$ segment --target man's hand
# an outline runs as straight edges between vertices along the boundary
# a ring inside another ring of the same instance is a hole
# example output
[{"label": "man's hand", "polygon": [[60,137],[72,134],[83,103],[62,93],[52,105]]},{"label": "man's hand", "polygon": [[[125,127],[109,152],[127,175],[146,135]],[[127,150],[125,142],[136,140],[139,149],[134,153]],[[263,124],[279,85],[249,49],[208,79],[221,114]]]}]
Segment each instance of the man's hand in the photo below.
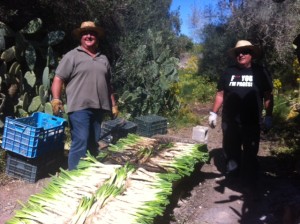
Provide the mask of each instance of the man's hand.
[{"label": "man's hand", "polygon": [[113,106],[112,109],[112,113],[113,119],[117,118],[119,113],[118,106]]},{"label": "man's hand", "polygon": [[61,114],[60,113],[64,112],[64,109],[62,101],[59,99],[53,99],[51,102],[53,113],[53,114],[57,116]]},{"label": "man's hand", "polygon": [[217,114],[216,113],[211,111],[210,113],[209,120],[209,125],[211,128],[215,128],[217,124]]}]

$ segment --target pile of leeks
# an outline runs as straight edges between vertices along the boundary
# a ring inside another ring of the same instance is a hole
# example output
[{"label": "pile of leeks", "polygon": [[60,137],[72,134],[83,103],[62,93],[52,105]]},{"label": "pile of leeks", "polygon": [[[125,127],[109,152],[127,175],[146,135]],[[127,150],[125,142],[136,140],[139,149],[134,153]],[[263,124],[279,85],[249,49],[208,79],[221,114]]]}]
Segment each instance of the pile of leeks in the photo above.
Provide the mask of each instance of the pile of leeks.
[{"label": "pile of leeks", "polygon": [[[208,161],[208,154],[206,151],[206,145],[174,142],[166,144],[160,144],[158,140],[139,136],[130,133],[126,138],[121,139],[114,145],[109,146],[107,151],[101,152],[97,158],[93,157],[88,153],[86,157],[81,159],[77,169],[71,171],[60,169],[59,176],[53,176],[49,184],[45,187],[41,193],[30,196],[26,204],[22,204],[22,208],[16,211],[15,216],[6,222],[8,224],[25,223],[23,224],[62,224],[67,223],[74,224],[111,223],[109,224],[125,223],[130,224],[153,223],[156,216],[162,216],[171,196],[173,188],[173,183],[192,173],[197,163],[202,163]],[[157,169],[157,173],[152,171]]]}]

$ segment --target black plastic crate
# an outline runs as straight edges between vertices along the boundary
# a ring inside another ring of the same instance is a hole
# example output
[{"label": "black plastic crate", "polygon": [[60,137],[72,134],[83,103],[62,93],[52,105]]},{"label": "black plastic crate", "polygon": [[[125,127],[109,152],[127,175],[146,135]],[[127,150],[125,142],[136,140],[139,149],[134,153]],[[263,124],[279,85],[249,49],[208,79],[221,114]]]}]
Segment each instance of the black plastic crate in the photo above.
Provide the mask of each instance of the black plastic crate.
[{"label": "black plastic crate", "polygon": [[105,141],[112,142],[116,142],[118,139],[126,137],[129,133],[136,133],[137,129],[137,125],[133,122],[124,120],[125,119],[120,118],[116,118],[116,119],[103,122],[102,125],[101,134],[100,139]]},{"label": "black plastic crate", "polygon": [[57,151],[50,152],[46,154],[42,157],[31,159],[12,152],[7,153],[6,170],[6,174],[9,176],[27,181],[33,183],[40,179],[49,175],[49,174],[53,174],[61,167],[64,162],[64,150],[55,150]]},{"label": "black plastic crate", "polygon": [[163,117],[156,115],[145,115],[147,116],[143,116],[135,118],[134,122],[137,124],[137,134],[142,135],[140,136],[150,137],[156,134],[166,134],[167,132],[167,119]]}]

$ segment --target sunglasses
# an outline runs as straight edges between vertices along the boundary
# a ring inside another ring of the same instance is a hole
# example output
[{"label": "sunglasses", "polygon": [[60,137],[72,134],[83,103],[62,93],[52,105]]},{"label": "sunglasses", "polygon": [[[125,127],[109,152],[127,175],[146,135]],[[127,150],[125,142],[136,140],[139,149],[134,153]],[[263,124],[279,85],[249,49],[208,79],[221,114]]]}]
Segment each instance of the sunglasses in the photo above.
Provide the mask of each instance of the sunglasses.
[{"label": "sunglasses", "polygon": [[95,31],[85,30],[87,31],[82,31],[81,34],[81,36],[91,34],[89,35],[97,36],[97,33]]},{"label": "sunglasses", "polygon": [[247,55],[252,53],[252,51],[248,49],[242,49],[244,50],[235,51],[235,55],[238,56],[241,54],[243,55]]}]

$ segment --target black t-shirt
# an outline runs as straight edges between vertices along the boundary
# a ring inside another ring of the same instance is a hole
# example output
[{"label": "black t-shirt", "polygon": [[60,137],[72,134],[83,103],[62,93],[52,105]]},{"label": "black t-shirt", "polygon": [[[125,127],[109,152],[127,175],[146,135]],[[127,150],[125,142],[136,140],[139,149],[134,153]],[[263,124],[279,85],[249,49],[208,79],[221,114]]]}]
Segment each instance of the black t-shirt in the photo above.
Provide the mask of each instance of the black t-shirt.
[{"label": "black t-shirt", "polygon": [[232,122],[236,122],[242,124],[258,124],[260,119],[263,107],[263,96],[266,91],[272,91],[272,82],[271,77],[267,71],[261,66],[255,65],[250,68],[240,68],[236,66],[228,67],[224,73],[221,77],[218,83],[218,91],[224,90],[223,109],[222,116],[223,121]]}]

